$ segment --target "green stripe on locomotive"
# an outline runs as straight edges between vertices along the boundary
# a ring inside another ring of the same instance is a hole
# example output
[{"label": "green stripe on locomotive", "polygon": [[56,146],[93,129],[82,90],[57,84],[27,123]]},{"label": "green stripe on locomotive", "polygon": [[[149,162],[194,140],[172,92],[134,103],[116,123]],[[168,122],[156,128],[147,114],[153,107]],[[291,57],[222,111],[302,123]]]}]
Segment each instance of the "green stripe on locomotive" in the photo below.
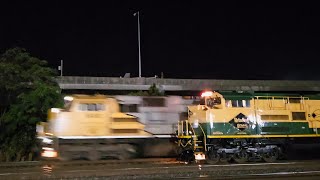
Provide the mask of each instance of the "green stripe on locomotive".
[{"label": "green stripe on locomotive", "polygon": [[220,94],[216,92],[206,92],[204,104],[193,106],[189,106],[188,121],[194,128],[195,134],[202,136],[202,129],[205,135],[212,138],[225,137],[240,137],[244,138],[251,137],[257,138],[262,137],[310,137],[319,136],[320,128],[320,107],[319,94],[309,94],[305,96],[302,96],[298,93],[286,94],[290,96],[284,96],[279,93],[245,93],[223,92]]},{"label": "green stripe on locomotive", "polygon": [[240,130],[231,124],[229,123],[200,123],[201,127],[203,128],[205,133],[208,135],[222,135],[220,134],[227,135],[244,134],[257,134],[257,127],[255,126],[251,126],[251,125],[245,130]]},{"label": "green stripe on locomotive", "polygon": [[264,122],[263,126],[260,127],[258,133],[261,134],[289,134],[287,135],[294,134],[315,134],[315,133],[312,128],[309,128],[308,122]]},{"label": "green stripe on locomotive", "polygon": [[[251,135],[295,135],[314,134],[318,134],[313,129],[308,127],[308,122],[264,122],[263,125],[255,124],[249,125],[247,129],[243,129],[243,130],[237,128],[231,124],[229,123],[203,123],[199,124],[203,129],[207,136],[208,135],[244,135],[242,134]],[[194,128],[196,133],[197,134],[201,134],[199,126],[198,128]],[[320,133],[320,131],[318,128],[318,133]]]}]

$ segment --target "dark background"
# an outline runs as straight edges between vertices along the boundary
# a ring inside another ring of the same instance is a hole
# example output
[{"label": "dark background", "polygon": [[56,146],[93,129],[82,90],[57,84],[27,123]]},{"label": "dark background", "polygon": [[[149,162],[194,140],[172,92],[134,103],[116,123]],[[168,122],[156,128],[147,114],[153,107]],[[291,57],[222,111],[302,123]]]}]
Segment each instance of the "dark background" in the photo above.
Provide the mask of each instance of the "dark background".
[{"label": "dark background", "polygon": [[11,47],[22,47],[29,51],[32,55],[48,61],[50,67],[57,69],[62,58],[64,65],[63,74],[67,76],[99,76],[116,77],[123,76],[127,71],[133,77],[138,77],[138,54],[137,17],[133,16],[134,11],[140,10],[141,34],[142,76],[146,77],[164,74],[165,78],[239,79],[262,79],[297,80],[320,80],[319,21],[319,7],[316,2],[294,1],[212,1],[168,0],[154,1],[148,0],[142,1],[116,0],[98,1],[0,1],[0,53]]}]

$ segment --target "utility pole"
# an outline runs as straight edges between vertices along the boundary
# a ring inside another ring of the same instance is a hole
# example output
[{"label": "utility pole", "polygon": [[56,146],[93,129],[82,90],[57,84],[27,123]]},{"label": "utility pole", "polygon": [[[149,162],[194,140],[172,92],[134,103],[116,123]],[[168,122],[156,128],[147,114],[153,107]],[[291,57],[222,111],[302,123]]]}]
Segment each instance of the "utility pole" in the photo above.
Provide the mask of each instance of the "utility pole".
[{"label": "utility pole", "polygon": [[137,15],[138,30],[138,39],[139,53],[139,77],[141,77],[141,54],[140,39],[140,19],[139,21],[140,17],[139,11],[138,11],[132,15],[136,16]]}]

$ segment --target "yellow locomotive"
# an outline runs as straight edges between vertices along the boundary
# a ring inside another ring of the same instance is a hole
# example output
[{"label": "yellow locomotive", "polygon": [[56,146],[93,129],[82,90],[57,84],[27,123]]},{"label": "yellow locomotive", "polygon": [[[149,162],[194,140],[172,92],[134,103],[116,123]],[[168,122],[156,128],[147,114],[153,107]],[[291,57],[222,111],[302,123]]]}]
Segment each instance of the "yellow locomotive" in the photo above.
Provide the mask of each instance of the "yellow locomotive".
[{"label": "yellow locomotive", "polygon": [[176,96],[160,97],[117,96],[114,97],[102,95],[81,95],[65,96],[65,106],[63,109],[57,108],[50,108],[48,115],[48,120],[37,127],[38,131],[38,136],[42,141],[42,157],[49,158],[57,158],[63,160],[69,160],[81,158],[85,158],[91,160],[97,160],[102,158],[125,159],[135,157],[153,157],[174,156],[176,151],[174,142],[177,120],[180,114],[186,111],[186,106],[182,104],[182,99]]},{"label": "yellow locomotive", "polygon": [[[108,98],[102,95],[93,96],[85,95],[76,95],[65,97],[66,102],[66,106],[64,109],[54,108],[50,109],[47,123],[43,124],[43,132],[38,136],[46,140],[47,144],[43,148],[42,156],[51,158],[56,156],[63,160],[67,160],[75,158],[78,156],[86,157],[91,160],[95,160],[107,154],[120,158],[130,155],[130,152],[135,152],[136,148],[135,144],[152,136],[150,133],[144,131],[144,125],[138,121],[136,117],[120,112],[117,101],[113,98]],[[120,143],[111,143],[115,138],[123,141]],[[108,143],[108,147],[104,145]],[[134,137],[134,141],[131,139]]]},{"label": "yellow locomotive", "polygon": [[320,132],[320,101],[318,96],[311,96],[264,94],[231,93],[225,92],[225,94],[211,91],[207,91],[201,94],[204,100],[202,104],[188,106],[188,119],[179,121],[177,134],[179,150],[179,158],[185,161],[197,161],[204,160],[210,163],[216,163],[220,161],[229,161],[244,162],[250,160],[254,160],[261,159],[267,162],[272,162],[281,157],[285,156],[287,145],[294,143],[309,143],[319,142]]}]

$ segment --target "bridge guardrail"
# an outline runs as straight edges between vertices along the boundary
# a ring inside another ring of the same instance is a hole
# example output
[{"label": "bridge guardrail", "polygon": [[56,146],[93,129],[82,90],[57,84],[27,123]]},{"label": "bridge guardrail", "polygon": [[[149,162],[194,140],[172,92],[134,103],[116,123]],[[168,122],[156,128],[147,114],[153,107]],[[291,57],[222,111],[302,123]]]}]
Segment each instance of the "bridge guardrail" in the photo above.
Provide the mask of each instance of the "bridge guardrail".
[{"label": "bridge guardrail", "polygon": [[320,81],[313,81],[309,80],[307,81],[301,80],[297,81],[289,80],[224,80],[196,79],[171,79],[167,78],[163,79],[161,78],[147,77],[137,78],[139,77],[129,78],[107,77],[92,77],[70,76],[63,76],[61,77],[57,77],[57,82],[62,85],[68,85],[68,87],[73,85],[77,85],[77,88],[82,85],[94,88],[95,87],[91,85],[100,85],[96,87],[98,88],[107,85],[111,86],[114,85],[121,88],[121,85],[126,87],[127,90],[129,86],[135,86],[136,89],[138,85],[150,85],[155,84],[159,86],[168,87],[172,89],[181,90],[199,90],[207,88],[212,88],[212,90],[242,90],[246,91],[250,90],[257,91],[320,91]]}]

